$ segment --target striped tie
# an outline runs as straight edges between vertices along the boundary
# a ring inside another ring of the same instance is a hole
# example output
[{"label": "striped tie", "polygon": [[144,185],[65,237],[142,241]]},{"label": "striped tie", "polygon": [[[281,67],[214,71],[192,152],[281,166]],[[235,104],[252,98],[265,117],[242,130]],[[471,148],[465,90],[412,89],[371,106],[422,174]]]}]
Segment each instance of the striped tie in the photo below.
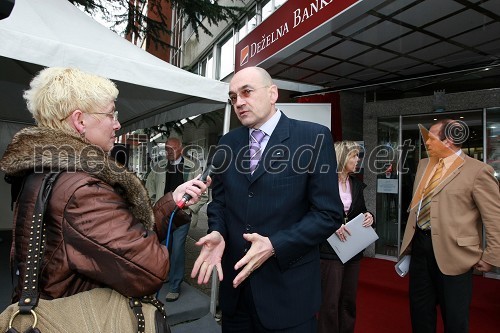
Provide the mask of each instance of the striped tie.
[{"label": "striped tie", "polygon": [[430,205],[434,190],[439,185],[442,174],[444,164],[442,158],[439,162],[437,167],[427,186],[424,190],[421,204],[420,209],[418,215],[417,224],[420,229],[425,230],[430,229]]},{"label": "striped tie", "polygon": [[266,134],[263,131],[259,130],[255,130],[250,134],[251,140],[249,149],[250,153],[250,171],[253,175],[253,173],[256,168],[261,157],[261,143]]}]

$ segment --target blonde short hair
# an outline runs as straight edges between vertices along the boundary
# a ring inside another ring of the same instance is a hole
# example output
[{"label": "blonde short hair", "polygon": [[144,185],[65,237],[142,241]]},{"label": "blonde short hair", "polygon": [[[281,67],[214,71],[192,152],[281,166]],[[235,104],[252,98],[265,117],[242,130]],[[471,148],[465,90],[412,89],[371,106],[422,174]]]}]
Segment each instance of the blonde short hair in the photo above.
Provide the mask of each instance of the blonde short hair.
[{"label": "blonde short hair", "polygon": [[52,128],[69,130],[71,128],[65,120],[73,111],[78,110],[89,113],[100,112],[110,103],[116,100],[118,94],[118,90],[116,86],[111,80],[92,74],[84,72],[76,68],[68,68],[52,67],[44,69],[37,74],[30,83],[30,89],[26,90],[23,96],[26,101],[28,109],[39,126]]},{"label": "blonde short hair", "polygon": [[344,171],[346,165],[350,157],[355,154],[359,154],[361,148],[359,144],[353,141],[345,140],[343,141],[339,141],[334,143],[335,150],[337,161],[337,172],[341,172]]}]

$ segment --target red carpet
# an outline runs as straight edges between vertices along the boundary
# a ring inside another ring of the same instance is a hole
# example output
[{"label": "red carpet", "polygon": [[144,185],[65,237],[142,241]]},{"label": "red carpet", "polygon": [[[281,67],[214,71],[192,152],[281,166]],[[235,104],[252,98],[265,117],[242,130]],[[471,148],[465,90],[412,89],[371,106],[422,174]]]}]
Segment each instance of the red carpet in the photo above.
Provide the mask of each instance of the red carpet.
[{"label": "red carpet", "polygon": [[[357,308],[356,333],[402,333],[411,332],[408,296],[408,276],[403,278],[399,277],[394,270],[395,262],[381,259],[369,258],[363,258],[361,265],[357,302]],[[500,333],[500,280],[485,278],[478,276],[473,276],[473,296],[470,314],[470,333]],[[441,319],[439,314],[437,333],[443,332]]]}]

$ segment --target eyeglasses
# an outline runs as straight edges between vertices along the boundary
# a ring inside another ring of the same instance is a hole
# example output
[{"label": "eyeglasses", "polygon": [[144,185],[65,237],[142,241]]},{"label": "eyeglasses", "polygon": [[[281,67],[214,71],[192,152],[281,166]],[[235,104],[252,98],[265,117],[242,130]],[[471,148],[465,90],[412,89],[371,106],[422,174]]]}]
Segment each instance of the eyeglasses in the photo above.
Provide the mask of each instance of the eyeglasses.
[{"label": "eyeglasses", "polygon": [[266,88],[270,87],[268,86],[262,86],[264,87],[254,88],[245,88],[241,90],[237,93],[230,93],[229,95],[228,102],[232,105],[234,105],[237,101],[238,96],[241,98],[245,99],[250,97],[253,92],[259,89]]},{"label": "eyeglasses", "polygon": [[91,114],[102,114],[113,119],[113,121],[118,121],[118,111],[114,110],[116,111],[106,113],[102,112],[95,112]]},{"label": "eyeglasses", "polygon": [[[93,112],[89,114],[102,114],[107,116],[108,117],[112,118],[114,122],[118,121],[118,111],[114,110],[116,111],[110,112]],[[71,114],[70,112],[70,114],[63,118],[58,120],[62,121],[66,120]]]}]

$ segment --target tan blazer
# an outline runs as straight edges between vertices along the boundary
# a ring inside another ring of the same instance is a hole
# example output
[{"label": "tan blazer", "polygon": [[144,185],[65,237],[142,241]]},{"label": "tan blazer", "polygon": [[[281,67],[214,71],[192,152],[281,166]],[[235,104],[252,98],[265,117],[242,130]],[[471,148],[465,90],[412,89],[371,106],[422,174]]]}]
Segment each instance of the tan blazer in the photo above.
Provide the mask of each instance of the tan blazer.
[{"label": "tan blazer", "polygon": [[[500,266],[500,193],[498,181],[494,176],[494,171],[492,167],[466,155],[464,159],[458,157],[445,174],[441,184],[436,188],[431,203],[431,229],[433,248],[437,263],[442,273],[449,275],[456,275],[464,273],[472,268],[480,259],[494,266]],[[414,197],[409,209],[409,216],[402,244],[400,256],[411,253],[411,242],[415,232],[418,208],[425,182],[438,160],[437,158],[427,158],[421,160],[418,166],[414,187]],[[486,232],[486,249],[482,249],[482,229],[483,225]]]}]

